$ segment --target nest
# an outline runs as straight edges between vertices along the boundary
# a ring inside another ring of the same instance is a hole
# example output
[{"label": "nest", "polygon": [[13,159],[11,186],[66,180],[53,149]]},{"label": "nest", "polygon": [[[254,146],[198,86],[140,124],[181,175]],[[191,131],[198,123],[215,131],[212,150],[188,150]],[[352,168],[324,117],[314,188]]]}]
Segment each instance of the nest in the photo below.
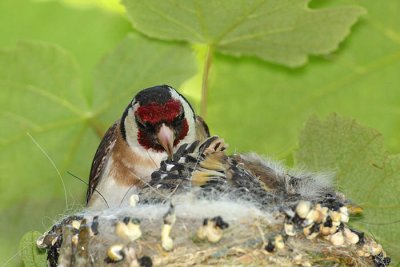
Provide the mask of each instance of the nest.
[{"label": "nest", "polygon": [[65,218],[56,224],[37,241],[38,247],[47,249],[49,266],[194,266],[332,266],[387,266],[390,262],[381,245],[348,226],[355,205],[333,189],[326,175],[305,173],[287,170],[277,163],[265,160],[254,154],[225,156],[223,141],[215,136],[202,143],[186,144],[179,148],[173,158],[163,162],[159,170],[153,173],[151,182],[143,188],[134,190],[124,207],[95,210],[86,209]]}]

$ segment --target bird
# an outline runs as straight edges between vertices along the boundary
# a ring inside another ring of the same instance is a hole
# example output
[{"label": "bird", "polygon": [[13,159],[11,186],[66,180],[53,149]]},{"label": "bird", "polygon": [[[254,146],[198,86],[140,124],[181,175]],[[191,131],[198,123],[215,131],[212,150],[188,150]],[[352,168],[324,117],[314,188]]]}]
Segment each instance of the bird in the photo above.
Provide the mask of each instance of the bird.
[{"label": "bird", "polygon": [[226,153],[228,146],[223,139],[217,136],[211,136],[202,142],[198,140],[190,144],[183,144],[174,152],[174,157],[163,160],[157,170],[152,173],[150,182],[139,193],[139,205],[149,203],[158,203],[166,201],[165,196],[169,196],[172,191],[176,195],[187,193],[194,194],[196,198],[218,200],[228,197],[237,201],[242,201],[252,203],[262,209],[271,212],[290,209],[300,201],[308,201],[314,203],[320,203],[334,210],[338,210],[343,206],[352,204],[333,188],[330,181],[331,177],[327,174],[316,174],[290,170],[286,170],[282,165],[277,162],[267,160],[255,153],[236,153],[230,156]]},{"label": "bird", "polygon": [[99,209],[120,207],[125,200],[129,199],[129,193],[134,192],[148,183],[151,179],[152,172],[159,169],[161,161],[172,157],[177,148],[183,144],[206,140],[210,135],[209,128],[203,119],[197,115],[188,100],[170,85],[158,85],[144,89],[137,93],[129,103],[122,115],[106,132],[96,151],[91,167],[86,198],[86,207],[92,209]]}]

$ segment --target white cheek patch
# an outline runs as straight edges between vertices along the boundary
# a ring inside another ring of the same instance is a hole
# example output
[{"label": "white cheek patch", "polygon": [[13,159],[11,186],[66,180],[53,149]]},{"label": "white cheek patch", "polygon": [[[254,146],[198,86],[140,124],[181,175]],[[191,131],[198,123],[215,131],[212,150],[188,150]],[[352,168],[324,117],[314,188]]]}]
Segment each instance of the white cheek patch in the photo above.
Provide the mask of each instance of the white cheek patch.
[{"label": "white cheek patch", "polygon": [[184,109],[185,115],[186,118],[188,122],[189,130],[185,138],[180,141],[178,145],[186,143],[191,143],[195,141],[196,139],[196,133],[195,129],[196,125],[195,119],[195,115],[191,107],[187,101],[179,94],[172,88],[170,88],[171,96],[181,102]]},{"label": "white cheek patch", "polygon": [[131,148],[136,150],[141,153],[146,153],[146,151],[138,142],[138,128],[136,123],[134,120],[135,115],[134,115],[139,105],[140,104],[135,104],[133,107],[129,108],[127,116],[125,117],[124,126],[125,126],[126,140]]}]

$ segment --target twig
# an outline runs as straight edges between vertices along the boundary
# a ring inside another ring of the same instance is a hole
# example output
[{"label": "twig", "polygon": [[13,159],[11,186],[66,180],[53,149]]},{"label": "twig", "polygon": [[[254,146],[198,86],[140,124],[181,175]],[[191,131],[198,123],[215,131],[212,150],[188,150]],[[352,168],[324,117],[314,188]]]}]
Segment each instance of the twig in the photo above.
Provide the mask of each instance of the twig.
[{"label": "twig", "polygon": [[213,53],[213,49],[212,45],[208,45],[204,63],[203,73],[202,80],[201,104],[201,108],[200,113],[203,118],[205,118],[207,114],[207,102],[208,88],[209,74],[212,62]]}]

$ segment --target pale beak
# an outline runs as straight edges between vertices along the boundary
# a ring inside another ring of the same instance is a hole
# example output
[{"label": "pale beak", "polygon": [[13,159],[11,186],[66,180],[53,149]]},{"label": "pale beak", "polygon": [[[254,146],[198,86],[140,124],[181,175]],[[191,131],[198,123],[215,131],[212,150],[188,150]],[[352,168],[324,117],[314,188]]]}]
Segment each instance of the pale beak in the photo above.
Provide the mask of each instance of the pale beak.
[{"label": "pale beak", "polygon": [[159,143],[164,149],[167,153],[168,154],[168,158],[171,159],[173,158],[173,147],[174,139],[175,139],[173,131],[167,126],[164,124],[163,123],[157,135],[158,141]]}]

